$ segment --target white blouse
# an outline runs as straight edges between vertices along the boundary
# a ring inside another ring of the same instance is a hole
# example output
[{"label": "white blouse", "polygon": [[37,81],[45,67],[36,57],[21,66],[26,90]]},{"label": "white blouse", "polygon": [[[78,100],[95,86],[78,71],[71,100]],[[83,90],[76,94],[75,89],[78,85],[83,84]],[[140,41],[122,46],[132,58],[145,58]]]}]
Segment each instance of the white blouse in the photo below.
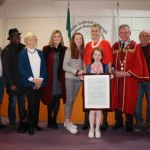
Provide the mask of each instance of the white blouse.
[{"label": "white blouse", "polygon": [[32,81],[33,78],[39,78],[40,76],[40,72],[41,60],[38,53],[36,49],[33,49],[27,48],[27,52],[28,56],[32,71],[33,75],[33,77],[31,77],[27,80]]}]

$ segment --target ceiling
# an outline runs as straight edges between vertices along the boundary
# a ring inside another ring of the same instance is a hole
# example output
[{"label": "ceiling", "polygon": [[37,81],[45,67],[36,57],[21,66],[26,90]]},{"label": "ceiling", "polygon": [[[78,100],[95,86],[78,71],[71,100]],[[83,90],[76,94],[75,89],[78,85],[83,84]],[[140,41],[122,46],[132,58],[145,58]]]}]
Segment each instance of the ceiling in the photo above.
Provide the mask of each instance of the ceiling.
[{"label": "ceiling", "polygon": [[[142,1],[140,0],[68,0],[71,1]],[[23,0],[0,0],[0,2],[9,1],[25,1]],[[51,1],[69,1],[67,0],[48,0]],[[144,1],[150,1],[150,0],[141,0]]]},{"label": "ceiling", "polygon": [[[119,1],[117,2],[122,1],[142,1],[140,0],[68,0],[71,1]],[[7,2],[12,1],[28,1],[26,0],[0,0],[0,6],[1,6],[5,3],[3,2],[9,1]],[[51,1],[69,1],[67,0],[48,0]],[[150,0],[141,0],[144,1],[150,1]],[[30,1],[31,1],[32,0],[30,0]]]}]

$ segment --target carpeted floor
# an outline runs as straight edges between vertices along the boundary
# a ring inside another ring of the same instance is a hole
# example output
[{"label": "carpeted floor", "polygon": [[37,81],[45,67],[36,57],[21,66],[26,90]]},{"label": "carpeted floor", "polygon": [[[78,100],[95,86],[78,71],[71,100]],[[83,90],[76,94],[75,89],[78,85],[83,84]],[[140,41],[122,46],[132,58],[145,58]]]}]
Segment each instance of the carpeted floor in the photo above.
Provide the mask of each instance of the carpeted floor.
[{"label": "carpeted floor", "polygon": [[59,124],[59,128],[58,130],[50,129],[48,128],[46,123],[41,121],[40,126],[43,127],[43,131],[36,132],[34,136],[30,136],[26,133],[24,134],[20,134],[18,133],[14,130],[8,128],[3,130],[0,130],[0,150],[149,150],[150,148],[150,133],[146,132],[145,128],[140,132],[127,133],[124,127],[116,131],[112,130],[110,126],[107,131],[104,132],[101,139],[89,139],[87,135],[88,135],[88,130],[84,131],[82,130],[82,126],[78,125],[79,132],[75,135],[70,134],[63,126],[62,124]]}]

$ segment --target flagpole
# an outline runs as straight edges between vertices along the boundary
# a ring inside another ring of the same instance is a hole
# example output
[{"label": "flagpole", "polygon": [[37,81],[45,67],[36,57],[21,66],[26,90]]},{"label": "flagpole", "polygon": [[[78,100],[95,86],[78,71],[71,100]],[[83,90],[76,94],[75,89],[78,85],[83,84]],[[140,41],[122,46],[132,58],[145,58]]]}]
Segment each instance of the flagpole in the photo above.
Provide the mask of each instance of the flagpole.
[{"label": "flagpole", "polygon": [[66,28],[68,33],[68,37],[71,42],[71,27],[70,14],[69,5],[70,7],[70,0],[68,0],[68,4],[67,13],[67,19]]},{"label": "flagpole", "polygon": [[[119,8],[120,4],[118,0],[117,3],[117,32],[120,25],[120,15]],[[117,35],[118,37],[118,34]],[[119,40],[119,37],[118,38]]]},{"label": "flagpole", "polygon": [[120,5],[118,0],[117,5],[117,24],[119,28],[120,22],[120,18],[119,9],[119,5]]}]

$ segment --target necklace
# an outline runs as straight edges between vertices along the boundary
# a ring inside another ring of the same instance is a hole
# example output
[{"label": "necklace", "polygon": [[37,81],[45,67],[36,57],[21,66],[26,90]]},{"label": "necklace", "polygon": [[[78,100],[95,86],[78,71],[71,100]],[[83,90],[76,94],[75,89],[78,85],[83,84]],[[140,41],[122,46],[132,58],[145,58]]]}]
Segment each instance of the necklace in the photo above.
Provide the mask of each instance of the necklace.
[{"label": "necklace", "polygon": [[36,49],[35,48],[33,52],[32,52],[27,49],[28,52],[32,54],[35,53]]},{"label": "necklace", "polygon": [[[122,71],[124,71],[126,63],[127,53],[123,54],[124,53],[120,53],[119,58],[119,63],[121,72]],[[124,55],[124,56],[123,57],[123,55]]]},{"label": "necklace", "polygon": [[124,69],[125,62],[123,61],[124,62],[121,61],[119,62],[120,64],[121,69],[120,67],[121,71],[125,70]]},{"label": "necklace", "polygon": [[92,48],[95,48],[99,46],[99,45],[102,40],[102,39],[101,37],[95,46],[94,44],[94,40],[92,40],[92,45],[91,43]]}]

